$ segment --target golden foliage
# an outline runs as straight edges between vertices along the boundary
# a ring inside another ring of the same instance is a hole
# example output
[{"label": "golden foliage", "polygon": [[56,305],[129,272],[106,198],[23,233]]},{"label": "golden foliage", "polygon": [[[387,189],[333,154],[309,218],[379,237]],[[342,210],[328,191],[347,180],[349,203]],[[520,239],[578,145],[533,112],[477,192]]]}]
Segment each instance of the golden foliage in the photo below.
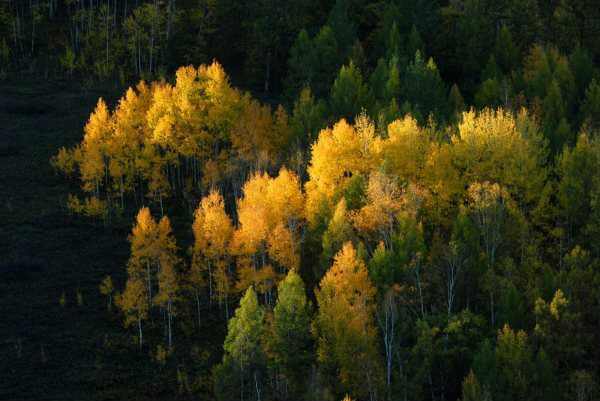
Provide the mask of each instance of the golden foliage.
[{"label": "golden foliage", "polygon": [[426,131],[418,126],[416,120],[408,115],[401,120],[397,120],[389,124],[387,130],[387,139],[377,138],[375,144],[376,153],[391,173],[401,178],[403,181],[417,184],[421,182],[422,173],[428,156],[430,144],[430,139]]},{"label": "golden foliage", "polygon": [[268,247],[269,257],[282,268],[281,273],[286,273],[288,270],[297,269],[300,263],[300,259],[297,241],[295,241],[290,230],[285,227],[282,223],[278,223],[272,231],[268,239]]},{"label": "golden foliage", "polygon": [[365,385],[358,386],[359,381],[369,387],[376,385],[378,374],[377,365],[378,355],[376,345],[377,330],[373,318],[375,289],[371,283],[364,262],[357,257],[354,247],[349,241],[336,256],[334,263],[322,280],[316,294],[319,310],[314,323],[314,331],[318,338],[317,359],[326,366],[336,367],[339,374],[339,378],[344,388],[364,392]]},{"label": "golden foliage", "polygon": [[381,172],[377,171],[370,174],[367,190],[368,203],[353,215],[353,222],[358,232],[363,234],[366,239],[373,235],[379,236],[389,246],[394,225],[403,209],[403,194],[394,178]]},{"label": "golden foliage", "polygon": [[329,200],[332,204],[336,204],[347,185],[351,176],[358,174],[367,175],[372,169],[376,162],[373,156],[374,130],[372,123],[370,123],[364,115],[357,118],[354,128],[343,119],[334,125],[332,129],[327,128],[321,131],[317,140],[312,146],[312,152],[311,163],[308,168],[310,179],[305,186],[307,197],[306,214],[309,221],[315,217],[323,198]]},{"label": "golden foliage", "polygon": [[225,206],[223,196],[216,190],[211,190],[208,196],[204,197],[200,203],[194,214],[194,221],[192,227],[195,241],[193,248],[194,255],[202,255],[211,259],[218,259],[224,257],[227,253],[233,233],[233,225],[231,220],[225,211]]}]

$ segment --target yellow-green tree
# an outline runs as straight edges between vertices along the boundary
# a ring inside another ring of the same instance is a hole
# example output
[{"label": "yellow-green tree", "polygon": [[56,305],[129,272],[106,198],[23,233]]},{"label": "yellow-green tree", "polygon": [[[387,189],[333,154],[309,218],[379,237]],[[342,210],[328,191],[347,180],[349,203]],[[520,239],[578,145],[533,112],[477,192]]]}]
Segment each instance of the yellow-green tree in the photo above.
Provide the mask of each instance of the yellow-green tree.
[{"label": "yellow-green tree", "polygon": [[126,327],[137,324],[138,328],[139,346],[141,347],[143,343],[143,337],[142,322],[148,318],[149,306],[149,301],[143,278],[133,276],[129,278],[126,283],[124,291],[116,297],[116,303],[123,312],[125,316],[125,321],[124,323]]},{"label": "yellow-green tree", "polygon": [[313,331],[317,339],[317,358],[325,375],[329,376],[333,383],[339,383],[336,389],[341,392],[350,392],[361,397],[373,396],[378,391],[382,383],[382,368],[377,346],[377,332],[373,315],[375,306],[374,299],[376,291],[371,283],[364,262],[359,259],[352,244],[347,242],[336,256],[333,265],[322,280],[316,294],[318,305],[318,312],[313,325]]}]

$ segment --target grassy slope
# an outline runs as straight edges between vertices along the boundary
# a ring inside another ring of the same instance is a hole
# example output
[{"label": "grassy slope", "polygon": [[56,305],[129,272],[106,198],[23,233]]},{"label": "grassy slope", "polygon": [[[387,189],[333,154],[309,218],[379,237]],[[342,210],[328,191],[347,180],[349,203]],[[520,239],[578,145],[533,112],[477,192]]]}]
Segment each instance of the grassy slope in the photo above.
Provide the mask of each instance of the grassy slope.
[{"label": "grassy slope", "polygon": [[[89,221],[69,216],[64,209],[67,193],[76,191],[76,186],[54,172],[49,163],[50,157],[62,146],[71,146],[81,140],[82,129],[99,96],[115,101],[115,91],[87,90],[74,83],[40,83],[23,85],[18,83],[0,85],[0,399],[46,400],[129,399],[165,399],[177,394],[176,369],[184,364],[193,373],[193,362],[189,361],[190,344],[180,345],[180,355],[175,354],[162,371],[147,355],[152,348],[137,351],[131,332],[125,331],[116,317],[107,312],[106,301],[98,292],[98,283],[107,274],[112,274],[117,286],[121,286],[124,280],[124,265],[128,255],[128,244],[126,240],[130,225],[126,220],[117,228],[110,231]],[[67,307],[60,307],[58,300],[64,291]],[[83,306],[76,305],[77,290],[82,293]],[[153,348],[159,343],[159,331],[156,327]],[[215,344],[222,340],[222,329],[215,338]]]}]

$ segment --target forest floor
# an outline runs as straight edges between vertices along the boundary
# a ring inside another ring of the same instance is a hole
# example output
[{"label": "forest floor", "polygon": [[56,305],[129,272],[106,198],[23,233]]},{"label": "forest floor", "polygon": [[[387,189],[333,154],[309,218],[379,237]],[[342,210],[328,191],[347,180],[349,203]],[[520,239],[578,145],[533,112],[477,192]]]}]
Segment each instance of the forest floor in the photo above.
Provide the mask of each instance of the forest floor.
[{"label": "forest floor", "polygon": [[[178,396],[177,372],[185,362],[173,362],[164,369],[149,356],[156,348],[138,350],[133,331],[124,329],[116,313],[108,311],[106,298],[99,293],[99,282],[109,273],[118,289],[125,280],[125,264],[129,253],[128,236],[132,220],[125,220],[117,228],[105,229],[102,224],[69,215],[65,207],[68,193],[77,191],[77,183],[55,172],[49,161],[61,146],[70,147],[81,141],[86,120],[101,95],[111,107],[122,90],[91,88],[72,82],[40,82],[26,82],[0,83],[0,400],[43,400],[158,399],[189,398],[186,389]],[[63,307],[58,301],[64,293],[66,303]],[[187,346],[186,355],[178,360],[187,361],[190,352]],[[222,332],[214,340],[222,342]],[[76,301],[81,293],[81,302]]]}]

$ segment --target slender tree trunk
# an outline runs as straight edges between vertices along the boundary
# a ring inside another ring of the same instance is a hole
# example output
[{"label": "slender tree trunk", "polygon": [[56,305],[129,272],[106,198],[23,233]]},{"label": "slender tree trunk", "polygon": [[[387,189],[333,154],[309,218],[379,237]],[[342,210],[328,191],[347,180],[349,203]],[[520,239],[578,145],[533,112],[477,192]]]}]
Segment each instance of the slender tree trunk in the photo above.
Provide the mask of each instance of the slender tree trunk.
[{"label": "slender tree trunk", "polygon": [[172,342],[172,313],[171,309],[172,309],[171,301],[169,298],[168,303],[168,308],[167,312],[168,316],[168,342],[169,348],[171,348]]},{"label": "slender tree trunk", "polygon": [[120,186],[121,204],[122,210],[124,210],[124,201],[123,184],[123,176],[121,176],[120,179]]},{"label": "slender tree trunk", "polygon": [[199,295],[197,290],[195,290],[196,301],[197,305],[198,324],[199,330],[201,327],[201,311],[200,306]]},{"label": "slender tree trunk", "polygon": [[240,361],[241,379],[241,401],[243,401],[244,397],[243,398],[244,392],[244,378],[243,365]]},{"label": "slender tree trunk", "polygon": [[140,349],[142,347],[143,337],[142,333],[141,318],[140,314],[138,312],[138,319],[139,337],[139,345]]},{"label": "slender tree trunk", "polygon": [[256,392],[257,397],[257,401],[260,401],[260,392],[257,378],[256,373],[256,371],[254,371],[254,377]]},{"label": "slender tree trunk", "polygon": [[147,280],[148,288],[149,302],[151,306],[152,300],[152,288],[151,283],[150,268],[150,264],[148,259],[147,262]]}]

